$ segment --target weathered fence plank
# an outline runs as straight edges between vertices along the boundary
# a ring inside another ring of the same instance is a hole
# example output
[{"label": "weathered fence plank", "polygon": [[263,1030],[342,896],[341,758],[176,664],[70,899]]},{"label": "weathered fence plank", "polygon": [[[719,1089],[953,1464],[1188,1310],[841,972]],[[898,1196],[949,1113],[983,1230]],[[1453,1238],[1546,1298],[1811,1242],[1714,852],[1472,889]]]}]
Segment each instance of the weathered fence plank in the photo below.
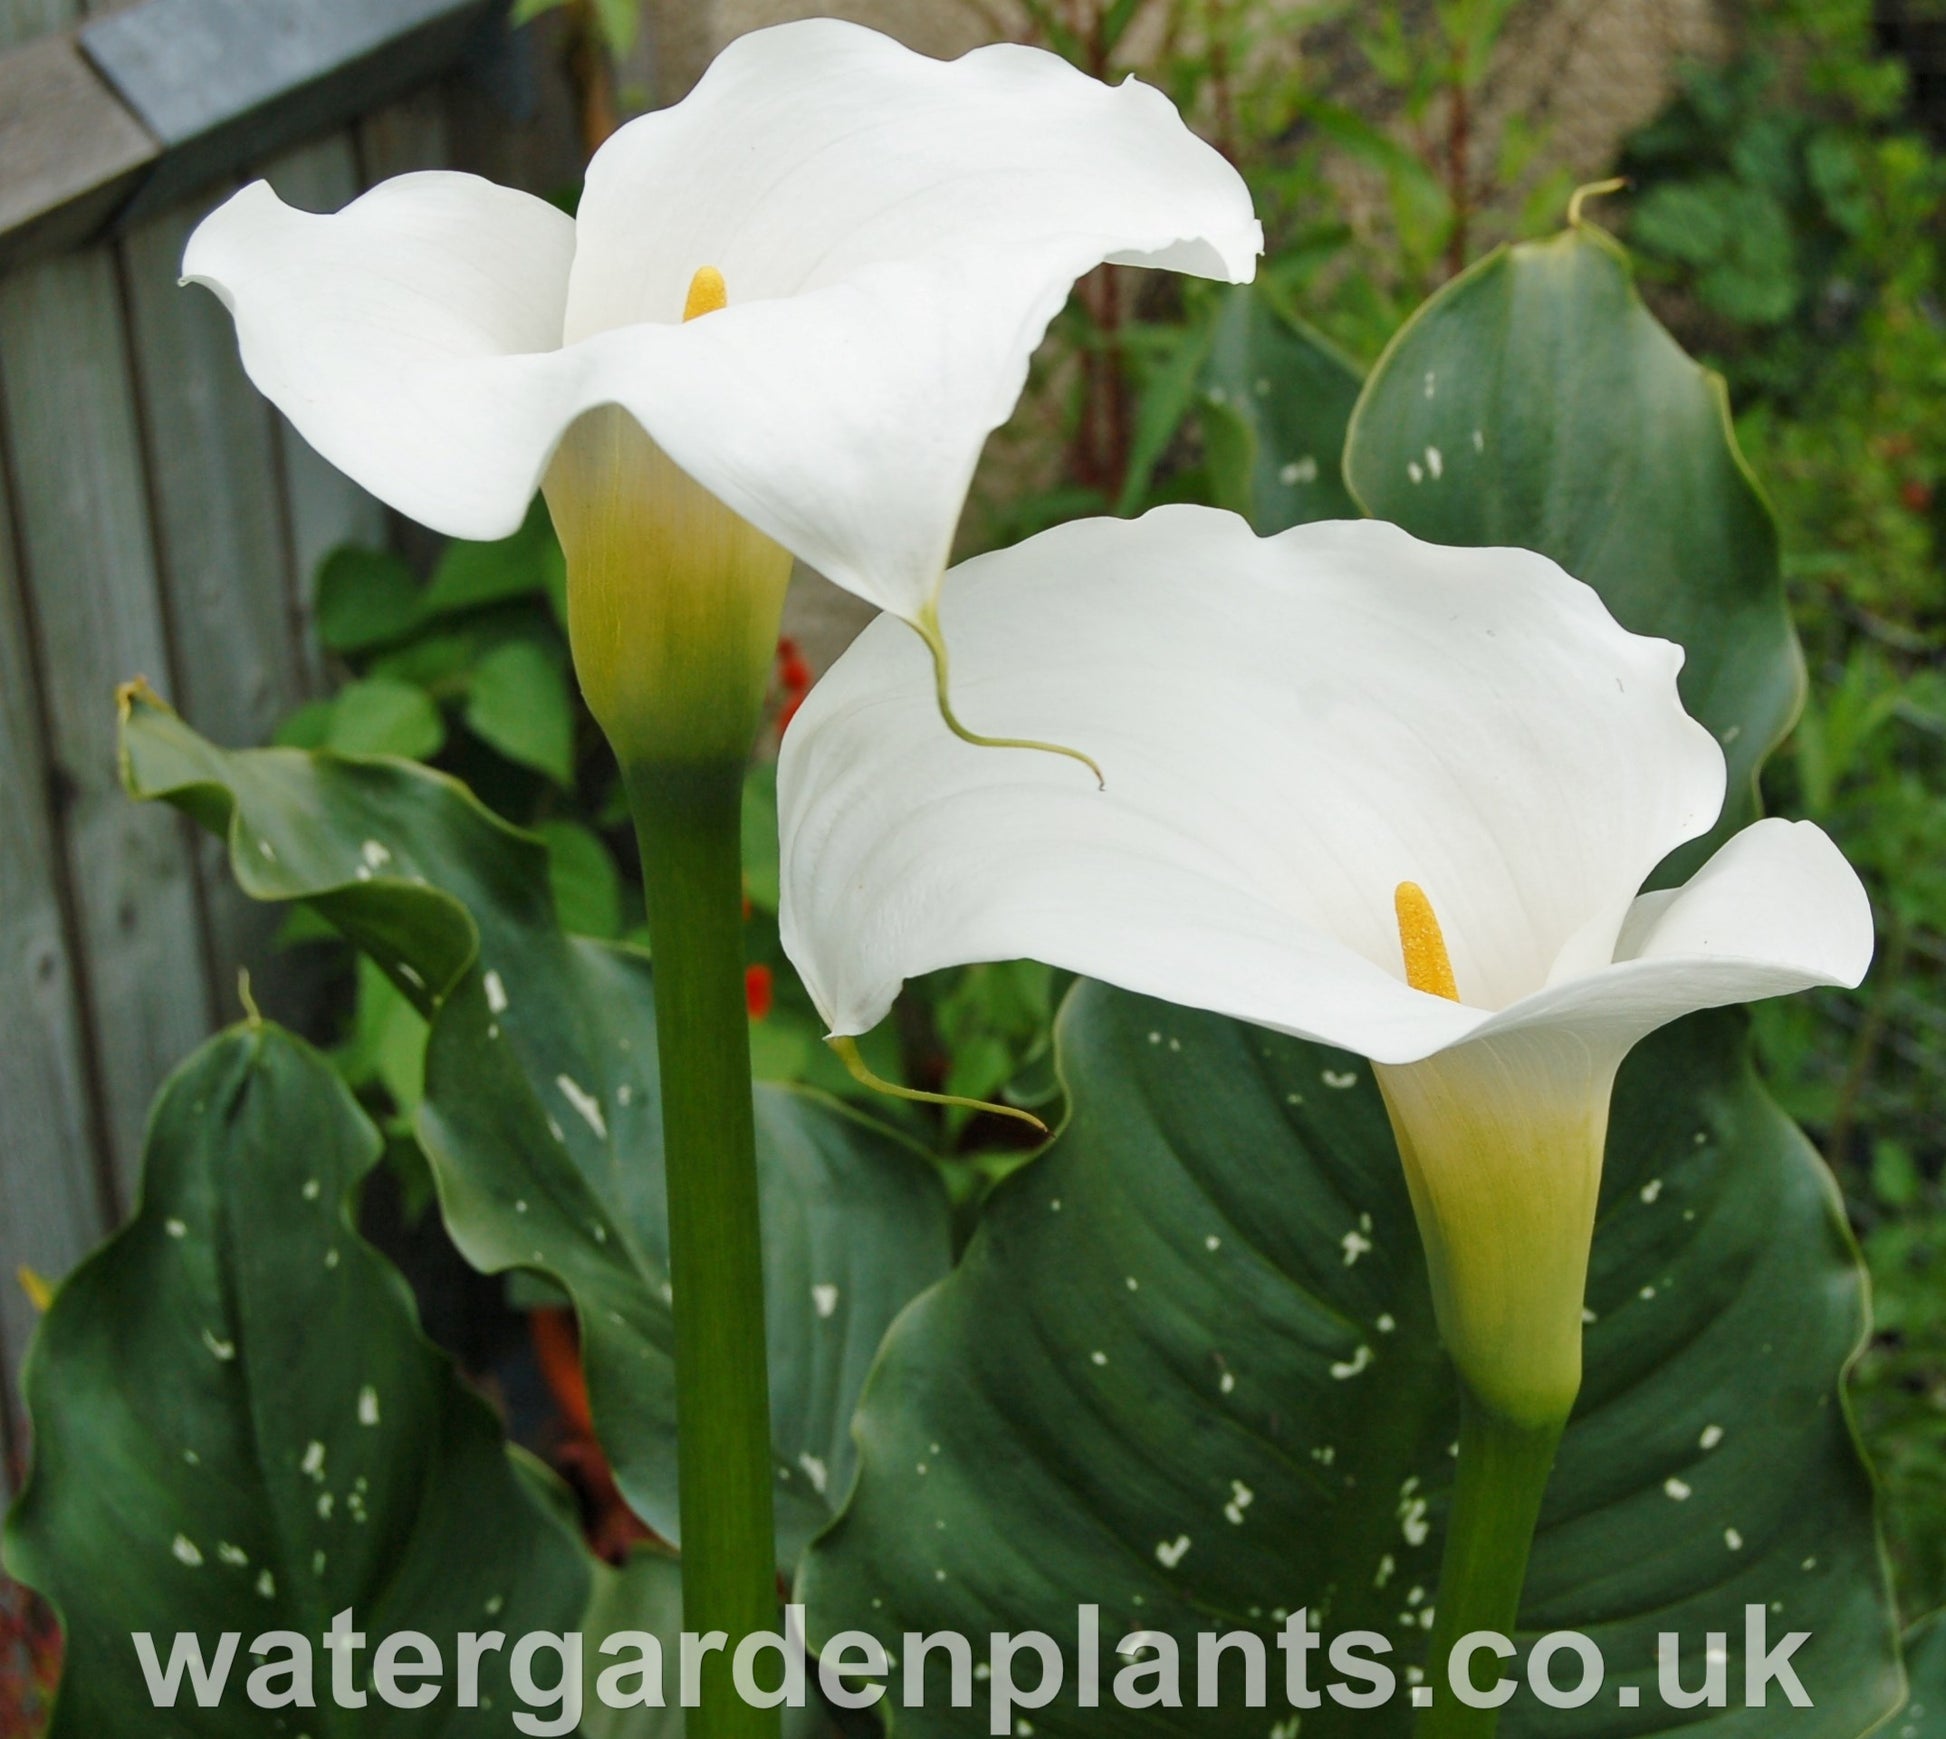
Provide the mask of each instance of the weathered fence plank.
[{"label": "weathered fence plank", "polygon": [[485,20],[487,0],[335,0],[327,7],[310,0],[150,0],[82,31],[82,46],[109,83],[168,151],[165,159],[137,199],[139,212],[172,201],[235,164],[329,127],[343,125],[363,110],[384,102],[448,65]]},{"label": "weathered fence plank", "polygon": [[[376,501],[318,455],[284,419],[276,417],[277,447],[283,470],[287,529],[297,614],[298,642],[311,680],[320,682],[323,673],[311,625],[316,573],[326,554],[343,543],[382,545],[388,536],[385,511]],[[311,211],[336,211],[361,190],[356,155],[349,133],[339,133],[284,154],[264,166],[263,176],[286,202]]]},{"label": "weathered fence plank", "polygon": [[[0,827],[0,1007],[5,1009],[6,1038],[0,1045],[0,1376],[18,1372],[35,1315],[15,1276],[24,1265],[50,1277],[64,1274],[105,1230],[105,1207],[95,1162],[84,1023],[62,907],[60,847],[47,813],[46,756],[24,604],[12,559],[13,534],[4,488],[0,488],[0,794],[5,818]],[[25,1449],[15,1383],[7,1380],[0,1397],[0,1492],[8,1491],[9,1469]]]},{"label": "weathered fence plank", "polygon": [[108,90],[69,34],[52,35],[0,57],[0,165],[0,267],[27,253],[44,251],[86,238],[104,224],[136,185],[141,171],[159,157],[162,148]]},{"label": "weathered fence plank", "polygon": [[211,1013],[189,845],[181,828],[126,801],[116,778],[114,686],[122,678],[145,672],[167,689],[171,676],[155,571],[140,440],[128,371],[114,260],[97,248],[37,263],[0,282],[0,412],[6,420],[24,577],[35,622],[53,765],[62,786],[67,859],[89,984],[88,1002],[106,1135],[125,1204],[135,1180],[147,1103],[160,1080],[202,1037]]},{"label": "weathered fence plank", "polygon": [[[190,232],[228,187],[138,225],[120,243],[161,584],[173,650],[177,705],[200,731],[233,747],[259,743],[307,692],[294,613],[275,430],[270,409],[242,373],[231,319],[208,291],[178,286],[180,263]],[[285,1013],[287,965],[271,947],[277,915],[238,893],[221,842],[198,836],[211,980],[220,1003],[227,1003],[238,965],[250,966],[266,1008]]]}]

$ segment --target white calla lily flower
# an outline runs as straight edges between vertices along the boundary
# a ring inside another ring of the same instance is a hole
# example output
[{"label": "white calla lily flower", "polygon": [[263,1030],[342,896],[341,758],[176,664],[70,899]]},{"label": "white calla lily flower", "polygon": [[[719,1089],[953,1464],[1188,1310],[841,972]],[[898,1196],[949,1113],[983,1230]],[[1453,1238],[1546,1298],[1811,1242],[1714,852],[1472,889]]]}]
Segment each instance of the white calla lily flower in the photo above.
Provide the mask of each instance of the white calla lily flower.
[{"label": "white calla lily flower", "polygon": [[[512,534],[543,478],[570,557],[577,663],[602,718],[692,675],[699,617],[727,587],[752,589],[771,628],[791,552],[859,596],[929,631],[951,541],[985,437],[1012,413],[1033,351],[1079,275],[1107,260],[1247,281],[1263,239],[1244,182],[1157,91],[1131,80],[1111,89],[1041,50],[1000,44],[940,63],[860,26],[818,18],[752,32],[728,46],[686,100],[623,126],[592,160],[578,215],[462,173],[415,173],[384,183],[331,217],[291,210],[261,181],[230,199],[191,238],[183,272],[216,291],[235,316],[246,370],[315,448],[378,497],[442,533],[481,540]],[[687,586],[703,598],[681,618],[685,647],[649,674],[606,666],[645,658],[628,633],[642,589]],[[679,558],[634,554],[643,539],[703,545]],[[738,649],[760,629],[741,617],[723,632]],[[748,526],[707,526],[708,510]]]},{"label": "white calla lily flower", "polygon": [[1733,836],[1683,888],[1639,892],[1669,851],[1709,830],[1725,796],[1723,754],[1678,701],[1679,647],[1624,631],[1591,590],[1530,551],[1433,547],[1383,522],[1319,523],[1260,540],[1234,514],[1176,506],[1135,521],[1080,521],[956,568],[945,611],[965,696],[1043,736],[1089,742],[1107,771],[1107,790],[1050,758],[969,751],[929,716],[926,658],[912,639],[875,624],[815,688],[786,736],[780,769],[784,942],[835,1036],[875,1026],[907,977],[954,964],[1031,956],[1140,992],[1362,1053],[1378,1066],[1429,1254],[1442,1331],[1473,1392],[1502,1416],[1534,1423],[1563,1417],[1579,1382],[1581,1309],[1611,1087],[1628,1049],[1654,1028],[1696,1010],[1863,978],[1873,950],[1873,923],[1859,879],[1816,826],[1766,819]]}]

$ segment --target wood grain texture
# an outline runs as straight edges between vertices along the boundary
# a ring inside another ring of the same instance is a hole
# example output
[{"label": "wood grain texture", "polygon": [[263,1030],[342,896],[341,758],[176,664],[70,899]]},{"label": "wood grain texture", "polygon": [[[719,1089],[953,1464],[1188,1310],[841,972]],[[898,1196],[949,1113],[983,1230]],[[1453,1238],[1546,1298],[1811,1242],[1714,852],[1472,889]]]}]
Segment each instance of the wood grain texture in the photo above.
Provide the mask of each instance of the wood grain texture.
[{"label": "wood grain texture", "polygon": [[[322,658],[311,628],[317,571],[326,555],[341,544],[383,546],[387,541],[387,517],[382,506],[313,450],[284,418],[274,415],[276,449],[282,470],[290,568],[300,647],[309,679],[316,685],[324,680]],[[286,202],[310,211],[336,211],[360,192],[358,161],[350,134],[341,132],[278,156],[263,167],[263,176]]]},{"label": "wood grain texture", "polygon": [[98,230],[135,188],[143,172],[161,156],[161,146],[102,83],[69,34],[57,33],[0,55],[0,261],[0,270],[18,260],[80,241]]},{"label": "wood grain texture", "polygon": [[[0,799],[7,821],[0,828],[0,1007],[6,1010],[6,1039],[0,1050],[0,1304],[0,1375],[17,1375],[36,1315],[14,1278],[23,1264],[54,1280],[65,1274],[106,1229],[90,1104],[85,1024],[63,908],[61,848],[50,813],[45,749],[27,616],[12,557],[13,529],[4,490],[0,487]],[[0,1393],[0,1492],[26,1448],[15,1383],[7,1379]]]},{"label": "wood grain texture", "polygon": [[[242,372],[232,320],[208,290],[178,285],[183,248],[206,210],[232,190],[227,186],[133,228],[120,243],[161,587],[174,655],[177,706],[204,735],[229,746],[261,743],[311,688],[302,657],[272,411]],[[300,1020],[308,977],[273,946],[279,916],[237,891],[222,842],[200,834],[196,842],[212,984],[220,1001],[247,967],[266,1011]]]},{"label": "wood grain texture", "polygon": [[453,161],[443,88],[431,84],[405,98],[369,113],[360,121],[354,133],[361,182],[367,187],[400,174],[449,167]]},{"label": "wood grain texture", "polygon": [[130,209],[143,215],[249,160],[346,122],[439,73],[463,51],[487,18],[484,0],[256,0],[148,0],[82,30],[81,46],[124,103],[166,147],[166,154]]},{"label": "wood grain texture", "polygon": [[141,672],[167,690],[172,680],[153,552],[142,449],[128,369],[114,260],[100,247],[34,264],[0,282],[0,411],[5,418],[24,578],[35,623],[52,767],[62,790],[67,861],[88,981],[88,1007],[106,1136],[125,1205],[136,1177],[147,1104],[163,1077],[203,1037],[211,1013],[190,847],[180,827],[127,801],[116,776],[114,685]]}]

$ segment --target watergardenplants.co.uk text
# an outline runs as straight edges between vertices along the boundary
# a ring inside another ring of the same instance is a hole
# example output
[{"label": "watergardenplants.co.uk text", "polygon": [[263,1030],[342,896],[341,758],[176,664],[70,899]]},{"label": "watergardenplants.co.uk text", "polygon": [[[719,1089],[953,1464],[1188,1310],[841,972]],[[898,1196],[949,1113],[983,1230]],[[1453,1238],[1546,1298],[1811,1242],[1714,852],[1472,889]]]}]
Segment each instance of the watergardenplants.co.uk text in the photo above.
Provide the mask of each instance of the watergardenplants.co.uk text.
[{"label": "watergardenplants.co.uk text", "polygon": [[[1068,1691],[1076,1707],[1286,1707],[1295,1713],[1331,1702],[1354,1709],[1379,1707],[1404,1691],[1414,1706],[1429,1706],[1436,1692],[1420,1668],[1393,1669],[1390,1639],[1369,1629],[1323,1635],[1300,1608],[1269,1638],[1255,1631],[1199,1632],[1187,1645],[1165,1631],[1132,1630],[1104,1651],[1098,1606],[1078,1607],[1072,1656],[1046,1631],[992,1632],[981,1650],[957,1631],[905,1632],[897,1653],[863,1630],[837,1632],[812,1659],[804,1639],[802,1606],[787,1607],[784,1631],[747,1636],[731,1651],[725,1632],[683,1633],[668,1646],[654,1633],[459,1633],[447,1651],[425,1633],[406,1631],[368,1639],[348,1608],[317,1641],[285,1629],[261,1633],[245,1647],[241,1632],[223,1632],[209,1648],[196,1632],[175,1632],[164,1655],[153,1632],[131,1636],[153,1706],[173,1709],[184,1698],[205,1709],[241,1700],[261,1710],[381,1705],[416,1710],[449,1696],[457,1709],[491,1708],[482,1677],[499,1668],[519,1707],[508,1711],[515,1731],[536,1737],[572,1733],[588,1708],[697,1707],[705,1658],[729,1652],[736,1692],[752,1705],[802,1707],[814,1672],[824,1699],[840,1708],[861,1709],[892,1695],[903,1707],[985,1705],[994,1736],[1021,1731],[1021,1714],[1044,1708]],[[1746,1605],[1740,1683],[1732,1684],[1727,1634],[1659,1634],[1654,1663],[1638,1663],[1606,1693],[1615,1705],[1634,1708],[1650,1695],[1669,1708],[1764,1706],[1773,1694],[1797,1708],[1812,1703],[1790,1662],[1810,1632],[1769,1637],[1766,1607]],[[1439,1693],[1476,1707],[1496,1707],[1524,1694],[1558,1710],[1593,1704],[1608,1684],[1601,1649],[1583,1633],[1563,1630],[1533,1640],[1517,1667],[1483,1686],[1482,1657],[1513,1664],[1522,1651],[1495,1631],[1473,1632],[1452,1645]]]}]

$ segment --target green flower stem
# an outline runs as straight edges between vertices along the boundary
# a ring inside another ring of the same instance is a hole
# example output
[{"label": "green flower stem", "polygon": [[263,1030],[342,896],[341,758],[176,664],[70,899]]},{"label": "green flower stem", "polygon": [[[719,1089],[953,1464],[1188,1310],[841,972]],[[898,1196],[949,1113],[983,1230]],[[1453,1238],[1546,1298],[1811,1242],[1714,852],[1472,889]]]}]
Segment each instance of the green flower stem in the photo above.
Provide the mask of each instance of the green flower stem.
[{"label": "green flower stem", "polygon": [[776,1627],[778,1612],[760,1223],[744,970],[740,845],[741,763],[726,761],[631,767],[627,785],[641,845],[653,955],[669,1222],[679,1431],[681,1558],[685,1629],[726,1632],[729,1646],[703,1657],[700,1708],[688,1712],[690,1739],[777,1739],[778,1711],[748,1707],[736,1693],[730,1660],[741,1637]]},{"label": "green flower stem", "polygon": [[[1499,1718],[1498,1708],[1472,1709],[1451,1692],[1446,1678],[1452,1646],[1470,1632],[1488,1630],[1512,1637],[1540,1506],[1565,1421],[1539,1426],[1517,1423],[1490,1412],[1463,1390],[1457,1477],[1441,1569],[1435,1627],[1426,1673],[1434,1698],[1415,1726],[1415,1739],[1493,1739]],[[1470,1678],[1473,1685],[1489,1689],[1512,1665],[1487,1649],[1473,1656]]]}]

